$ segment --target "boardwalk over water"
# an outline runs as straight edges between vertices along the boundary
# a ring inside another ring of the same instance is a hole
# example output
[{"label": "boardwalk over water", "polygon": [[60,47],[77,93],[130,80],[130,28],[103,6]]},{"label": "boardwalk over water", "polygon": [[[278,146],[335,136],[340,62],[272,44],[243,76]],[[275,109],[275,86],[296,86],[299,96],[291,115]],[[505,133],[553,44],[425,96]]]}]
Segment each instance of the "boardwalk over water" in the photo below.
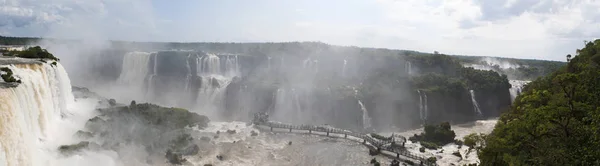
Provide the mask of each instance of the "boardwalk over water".
[{"label": "boardwalk over water", "polygon": [[405,158],[412,161],[417,165],[421,164],[431,166],[435,166],[438,164],[431,162],[427,161],[425,157],[418,155],[412,153],[406,150],[403,146],[406,139],[402,137],[402,142],[399,143],[395,141],[393,136],[385,140],[374,138],[365,133],[361,133],[353,132],[346,130],[329,127],[318,126],[308,125],[294,125],[282,123],[278,123],[265,120],[254,120],[253,124],[260,126],[267,127],[271,132],[275,129],[282,129],[290,131],[288,132],[297,131],[307,131],[306,135],[307,134],[317,134],[316,132],[326,133],[327,137],[331,134],[335,134],[344,135],[344,138],[347,139],[354,138],[354,140],[358,139],[362,140],[363,144],[369,145],[375,149],[380,152],[386,152],[390,153],[395,154],[397,159]]}]

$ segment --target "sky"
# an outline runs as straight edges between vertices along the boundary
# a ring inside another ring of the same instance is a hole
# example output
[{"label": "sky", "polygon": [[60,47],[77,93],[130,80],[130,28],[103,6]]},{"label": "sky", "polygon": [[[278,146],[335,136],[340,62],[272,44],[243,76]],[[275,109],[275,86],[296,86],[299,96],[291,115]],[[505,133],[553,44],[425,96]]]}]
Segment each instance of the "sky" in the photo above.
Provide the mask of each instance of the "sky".
[{"label": "sky", "polygon": [[519,58],[557,60],[564,61],[566,54],[575,54],[575,50],[583,46],[584,41],[594,41],[600,34],[600,0],[0,0],[0,35],[65,38],[74,39],[197,42],[275,42],[298,41],[319,41],[331,44],[411,50],[460,55],[493,56]]}]

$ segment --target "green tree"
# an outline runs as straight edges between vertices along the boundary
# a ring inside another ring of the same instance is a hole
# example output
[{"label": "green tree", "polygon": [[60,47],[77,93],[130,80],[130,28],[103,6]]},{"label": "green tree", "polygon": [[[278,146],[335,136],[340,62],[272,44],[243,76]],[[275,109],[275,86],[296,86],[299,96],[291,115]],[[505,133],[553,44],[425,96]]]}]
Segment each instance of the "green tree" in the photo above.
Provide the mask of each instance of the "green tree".
[{"label": "green tree", "polygon": [[594,57],[600,54],[600,39],[593,42],[587,42],[584,48],[577,50],[577,56],[570,59],[568,64],[552,74],[534,81],[525,87],[523,93],[517,97],[509,112],[503,114],[492,133],[486,137],[486,143],[479,154],[482,165],[600,165],[600,115],[600,77],[600,67],[594,61]]}]

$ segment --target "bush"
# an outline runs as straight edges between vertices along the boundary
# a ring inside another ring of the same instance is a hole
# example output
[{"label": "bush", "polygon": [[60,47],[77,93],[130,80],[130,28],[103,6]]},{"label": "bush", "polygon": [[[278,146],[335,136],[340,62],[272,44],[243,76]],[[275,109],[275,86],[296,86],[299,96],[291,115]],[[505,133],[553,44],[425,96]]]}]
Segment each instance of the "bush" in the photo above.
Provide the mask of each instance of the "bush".
[{"label": "bush", "polygon": [[[425,125],[424,130],[424,132],[418,135],[416,134],[408,139],[412,141],[413,142],[421,142],[422,145],[431,148],[445,145],[456,141],[454,139],[456,135],[455,133],[451,128],[449,123],[448,122],[444,122],[436,126],[437,125]],[[425,142],[427,143],[422,143]]]},{"label": "bush", "polygon": [[21,80],[17,80],[14,76],[13,78],[13,74],[12,70],[7,67],[2,67],[1,69],[0,67],[0,71],[5,72],[5,74],[0,75],[0,76],[5,82],[9,83],[14,82],[21,83]]},{"label": "bush", "polygon": [[435,157],[431,157],[427,158],[427,161],[432,163],[436,163],[437,162],[437,158]]},{"label": "bush", "polygon": [[45,49],[43,49],[39,46],[34,46],[36,47],[31,47],[25,50],[21,51],[13,51],[7,54],[9,56],[14,56],[24,58],[31,58],[35,59],[39,58],[55,60],[55,61],[59,61],[59,59],[54,56],[54,55],[50,53]]},{"label": "bush", "polygon": [[434,150],[438,148],[438,147],[439,146],[434,143],[422,141],[419,143],[424,147],[428,149],[430,149]]},{"label": "bush", "polygon": [[379,135],[375,133],[371,133],[370,135],[372,135],[370,136],[376,139],[383,140],[387,140],[385,141],[390,140],[391,140],[391,137],[386,137]]}]

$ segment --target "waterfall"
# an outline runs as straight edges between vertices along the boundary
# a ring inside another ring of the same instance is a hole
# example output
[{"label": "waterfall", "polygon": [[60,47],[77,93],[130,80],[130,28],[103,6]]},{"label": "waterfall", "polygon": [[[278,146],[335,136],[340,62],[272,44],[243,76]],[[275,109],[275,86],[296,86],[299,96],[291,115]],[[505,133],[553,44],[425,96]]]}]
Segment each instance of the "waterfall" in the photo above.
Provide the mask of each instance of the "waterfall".
[{"label": "waterfall", "polygon": [[192,73],[189,58],[190,60],[191,54],[188,54],[187,58],[186,59],[186,72],[187,72],[184,88],[184,92],[188,92],[190,89],[190,84],[192,76]]},{"label": "waterfall", "polygon": [[272,57],[271,56],[267,56],[269,57],[267,58],[268,60],[268,64],[267,62],[268,66],[267,65],[268,69],[271,69],[271,61]]},{"label": "waterfall", "polygon": [[362,117],[363,123],[363,127],[364,129],[368,129],[371,128],[372,124],[371,126],[371,118],[369,116],[368,112],[366,108],[360,99],[359,101],[358,99],[358,103],[361,109],[363,114]]},{"label": "waterfall", "polygon": [[200,87],[197,92],[198,96],[196,100],[196,108],[203,110],[212,112],[216,113],[222,108],[225,95],[224,94],[227,87],[231,82],[233,77],[239,75],[239,65],[237,56],[233,57],[229,56],[225,57],[224,61],[225,61],[224,71],[221,73],[221,59],[217,55],[213,54],[208,54],[203,57],[196,57],[197,74],[200,78]]},{"label": "waterfall", "polygon": [[410,61],[406,61],[405,65],[405,69],[409,75],[412,75],[412,65]]},{"label": "waterfall", "polygon": [[53,66],[47,64],[21,64],[8,66],[13,72],[15,76],[21,79],[22,83],[15,88],[0,88],[0,165],[14,166],[25,165],[46,165],[48,161],[44,161],[49,154],[45,151],[40,149],[47,139],[52,139],[49,135],[50,124],[58,120],[64,115],[69,115],[68,108],[74,101],[71,91],[70,81],[63,67],[59,64]]},{"label": "waterfall", "polygon": [[[151,55],[150,53],[142,52],[130,52],[125,55],[123,60],[122,69],[121,73],[117,80],[117,85],[123,85],[130,88],[137,88],[132,90],[134,93],[143,94],[144,90],[140,85],[144,85],[146,76],[148,75],[148,71],[149,62]],[[156,71],[156,66],[154,66],[154,67]],[[155,62],[156,65],[156,59]]]},{"label": "waterfall", "polygon": [[419,105],[420,117],[423,121],[427,120],[428,114],[428,103],[427,94],[423,92],[420,91],[422,90],[417,90],[417,91],[419,94]]},{"label": "waterfall", "polygon": [[474,90],[469,90],[472,102],[472,104],[474,108],[475,114],[476,112],[478,116],[482,116],[482,111],[481,113],[480,108],[476,100]]},{"label": "waterfall", "polygon": [[509,80],[510,85],[511,83],[511,88],[509,90],[511,97],[511,101],[514,102],[514,99],[521,93],[522,89],[526,84],[530,82],[531,81],[514,80]]},{"label": "waterfall", "polygon": [[147,84],[146,95],[147,97],[153,95],[154,87],[154,78],[157,74],[158,55],[158,54],[159,53],[153,53],[152,52],[151,57],[153,57],[152,74],[149,76]]},{"label": "waterfall", "polygon": [[227,76],[234,76],[238,75],[239,71],[238,64],[238,59],[237,55],[233,58],[230,57],[232,56],[228,56],[226,57],[225,70],[226,73],[224,74]]},{"label": "waterfall", "polygon": [[220,67],[220,58],[214,54],[207,54],[207,56],[203,57],[201,67],[202,65],[202,70],[201,70],[203,74],[221,74]]},{"label": "waterfall", "polygon": [[342,73],[342,77],[345,77],[346,75],[346,71],[347,69],[346,68],[347,64],[347,60],[345,59],[343,60]]}]

